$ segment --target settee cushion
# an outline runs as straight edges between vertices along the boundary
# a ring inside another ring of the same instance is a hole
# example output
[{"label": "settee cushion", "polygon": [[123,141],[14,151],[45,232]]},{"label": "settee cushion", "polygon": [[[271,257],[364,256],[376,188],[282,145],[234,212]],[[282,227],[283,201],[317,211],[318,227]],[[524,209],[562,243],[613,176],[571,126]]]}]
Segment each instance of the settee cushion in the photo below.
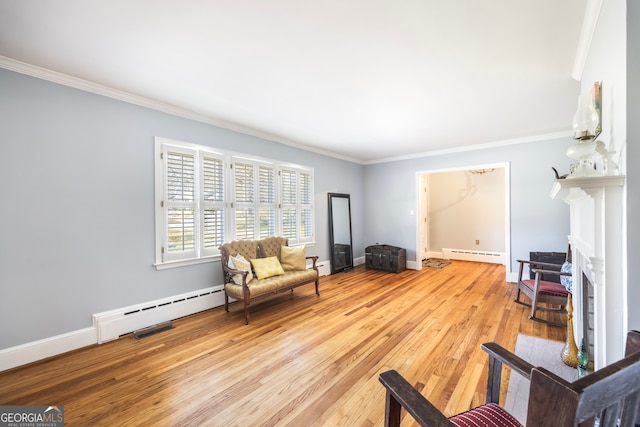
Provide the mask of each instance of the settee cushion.
[{"label": "settee cushion", "polygon": [[[235,256],[229,257],[229,267],[233,269],[240,270],[248,271],[246,281],[249,282],[253,279],[253,275],[250,262],[246,259],[240,254],[238,254]],[[235,274],[232,279],[236,284],[241,285],[244,277],[240,274]]]},{"label": "settee cushion", "polygon": [[[313,281],[318,277],[316,271],[312,269],[301,271],[289,271],[282,275],[274,276],[264,279],[259,279],[255,278],[248,283],[248,287],[252,298],[253,298],[301,283]],[[244,299],[242,286],[231,282],[224,285],[228,296],[238,299]]]},{"label": "settee cushion", "polygon": [[263,258],[251,259],[251,263],[258,279],[264,279],[275,276],[285,274],[285,273],[277,257],[273,256]]},{"label": "settee cushion", "polygon": [[281,254],[280,258],[282,267],[284,271],[306,270],[306,248],[303,246],[293,247],[285,246],[281,246]]}]

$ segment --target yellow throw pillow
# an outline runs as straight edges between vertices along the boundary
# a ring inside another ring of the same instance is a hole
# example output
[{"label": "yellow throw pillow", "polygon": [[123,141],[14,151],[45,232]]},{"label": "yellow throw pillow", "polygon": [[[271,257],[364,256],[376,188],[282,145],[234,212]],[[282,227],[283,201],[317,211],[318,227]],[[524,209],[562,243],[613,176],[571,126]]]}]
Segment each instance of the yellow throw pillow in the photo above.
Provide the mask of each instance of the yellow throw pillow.
[{"label": "yellow throw pillow", "polygon": [[281,251],[280,258],[282,267],[285,271],[300,270],[306,270],[306,255],[305,246],[290,247],[288,246],[281,246]]},{"label": "yellow throw pillow", "polygon": [[[239,254],[234,257],[229,257],[229,267],[233,269],[240,270],[248,271],[249,272],[246,279],[247,284],[252,280],[253,274],[251,270],[251,266],[250,262],[245,259],[242,255]],[[232,279],[237,285],[242,285],[242,274],[235,274]]]},{"label": "yellow throw pillow", "polygon": [[253,266],[256,275],[258,279],[263,279],[274,276],[281,275],[285,274],[285,273],[277,257],[273,256],[273,257],[260,258],[256,259],[251,259],[251,263]]}]

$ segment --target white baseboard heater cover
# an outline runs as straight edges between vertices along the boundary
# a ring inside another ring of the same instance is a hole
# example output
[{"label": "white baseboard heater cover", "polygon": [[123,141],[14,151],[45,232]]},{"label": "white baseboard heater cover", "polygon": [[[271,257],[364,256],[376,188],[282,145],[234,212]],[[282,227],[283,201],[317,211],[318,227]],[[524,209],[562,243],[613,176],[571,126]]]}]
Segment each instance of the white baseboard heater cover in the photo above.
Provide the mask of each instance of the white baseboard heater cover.
[{"label": "white baseboard heater cover", "polygon": [[224,292],[221,286],[204,289],[145,303],[105,312],[93,314],[93,324],[97,331],[97,340],[99,344],[116,339],[122,335],[145,328],[219,306],[224,305]]},{"label": "white baseboard heater cover", "polygon": [[443,258],[448,259],[470,261],[501,264],[505,264],[505,253],[482,251],[455,249],[443,248]]}]

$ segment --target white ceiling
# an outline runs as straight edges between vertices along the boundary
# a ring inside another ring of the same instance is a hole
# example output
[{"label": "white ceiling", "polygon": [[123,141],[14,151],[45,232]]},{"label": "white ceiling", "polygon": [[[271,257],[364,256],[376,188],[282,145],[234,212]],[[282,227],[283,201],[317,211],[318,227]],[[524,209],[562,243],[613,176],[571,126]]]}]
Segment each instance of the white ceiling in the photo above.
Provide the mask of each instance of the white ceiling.
[{"label": "white ceiling", "polygon": [[321,1],[287,0],[55,0],[0,0],[0,56],[51,70],[171,106],[215,124],[364,163],[443,150],[458,150],[471,145],[515,142],[569,131],[580,85],[571,77],[587,0],[325,0]]}]

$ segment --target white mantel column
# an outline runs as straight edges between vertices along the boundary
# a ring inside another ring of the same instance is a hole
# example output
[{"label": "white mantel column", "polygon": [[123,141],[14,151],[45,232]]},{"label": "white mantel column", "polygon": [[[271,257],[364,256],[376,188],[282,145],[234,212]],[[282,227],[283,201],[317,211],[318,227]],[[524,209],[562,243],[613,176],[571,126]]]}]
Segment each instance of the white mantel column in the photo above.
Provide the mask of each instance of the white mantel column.
[{"label": "white mantel column", "polygon": [[622,190],[624,183],[624,176],[603,176],[599,177],[577,178],[558,180],[551,196],[556,197],[561,189],[569,189],[569,193],[564,199],[570,206],[570,214],[571,230],[570,241],[578,263],[573,269],[575,334],[579,343],[583,336],[583,313],[587,310],[582,305],[582,273],[591,281],[594,287],[594,365],[597,370],[623,357],[627,325],[627,305],[625,301],[625,285],[623,281],[623,264],[622,227],[623,209]]}]

